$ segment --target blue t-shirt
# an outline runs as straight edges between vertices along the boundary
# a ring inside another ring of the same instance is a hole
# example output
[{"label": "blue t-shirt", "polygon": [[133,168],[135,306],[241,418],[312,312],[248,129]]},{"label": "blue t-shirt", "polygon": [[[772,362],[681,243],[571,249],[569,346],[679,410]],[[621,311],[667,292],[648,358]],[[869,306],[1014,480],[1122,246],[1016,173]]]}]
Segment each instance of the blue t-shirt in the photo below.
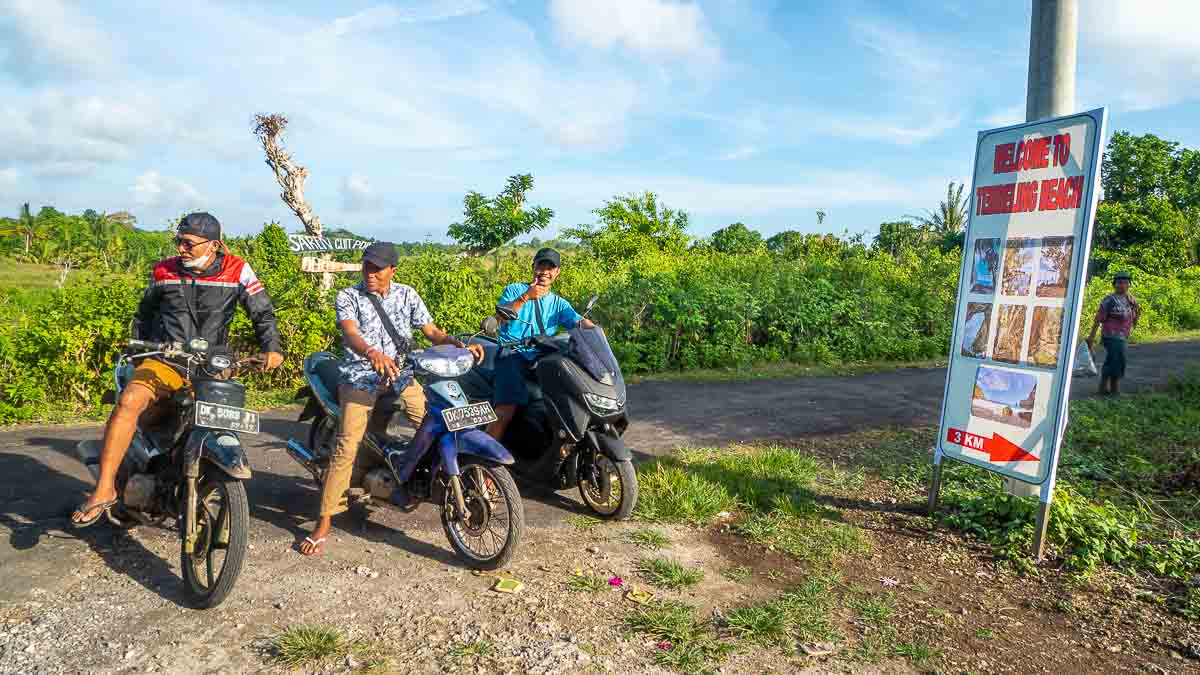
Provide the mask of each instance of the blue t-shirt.
[{"label": "blue t-shirt", "polygon": [[[498,337],[503,341],[515,341],[538,334],[537,312],[539,308],[546,335],[554,335],[560,327],[567,329],[574,328],[582,318],[566,300],[551,291],[541,298],[524,303],[518,313],[519,321],[502,322]],[[525,293],[531,286],[527,283],[513,283],[504,289],[498,303],[504,305],[512,303]],[[532,359],[536,355],[532,352],[524,352],[526,357]]]}]

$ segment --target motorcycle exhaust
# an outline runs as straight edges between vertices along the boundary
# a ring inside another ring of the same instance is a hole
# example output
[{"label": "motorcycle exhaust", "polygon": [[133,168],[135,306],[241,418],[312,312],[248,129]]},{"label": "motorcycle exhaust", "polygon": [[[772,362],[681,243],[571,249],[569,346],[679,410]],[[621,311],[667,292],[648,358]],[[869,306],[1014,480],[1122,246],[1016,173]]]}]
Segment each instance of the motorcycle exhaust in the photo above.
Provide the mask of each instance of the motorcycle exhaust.
[{"label": "motorcycle exhaust", "polygon": [[315,480],[320,481],[321,476],[313,455],[299,442],[293,439],[289,439],[286,445],[287,452],[294,460],[311,473]]}]

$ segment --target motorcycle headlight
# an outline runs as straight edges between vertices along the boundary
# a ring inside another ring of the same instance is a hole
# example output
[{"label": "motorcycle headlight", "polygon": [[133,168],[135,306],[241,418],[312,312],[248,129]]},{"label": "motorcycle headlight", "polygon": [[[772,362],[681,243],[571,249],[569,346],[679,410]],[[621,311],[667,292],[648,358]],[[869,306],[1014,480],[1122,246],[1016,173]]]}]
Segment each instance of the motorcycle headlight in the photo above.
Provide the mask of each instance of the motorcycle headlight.
[{"label": "motorcycle headlight", "polygon": [[196,353],[200,353],[208,351],[210,346],[208,341],[202,338],[193,338],[188,344],[189,351]]},{"label": "motorcycle headlight", "polygon": [[584,397],[590,408],[595,412],[599,414],[607,414],[616,411],[620,409],[620,405],[616,399],[602,396],[589,392],[585,392]]},{"label": "motorcycle headlight", "polygon": [[232,365],[232,361],[228,356],[222,355],[215,355],[210,358],[209,364],[213,368],[219,370],[224,370],[228,368]]},{"label": "motorcycle headlight", "polygon": [[464,350],[463,354],[451,357],[432,355],[424,353],[415,356],[415,361],[418,368],[439,377],[450,378],[460,377],[470,371],[474,362],[473,356]]}]

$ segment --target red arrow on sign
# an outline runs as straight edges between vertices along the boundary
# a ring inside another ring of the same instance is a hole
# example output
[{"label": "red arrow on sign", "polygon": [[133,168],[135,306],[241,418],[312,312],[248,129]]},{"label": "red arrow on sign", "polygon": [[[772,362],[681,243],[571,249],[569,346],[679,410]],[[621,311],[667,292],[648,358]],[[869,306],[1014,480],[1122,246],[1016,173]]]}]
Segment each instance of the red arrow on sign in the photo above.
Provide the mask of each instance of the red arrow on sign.
[{"label": "red arrow on sign", "polygon": [[947,434],[947,442],[962,446],[962,447],[987,453],[990,462],[1039,461],[1038,457],[1028,452],[997,433],[990,438],[984,437],[957,429],[949,428]]}]

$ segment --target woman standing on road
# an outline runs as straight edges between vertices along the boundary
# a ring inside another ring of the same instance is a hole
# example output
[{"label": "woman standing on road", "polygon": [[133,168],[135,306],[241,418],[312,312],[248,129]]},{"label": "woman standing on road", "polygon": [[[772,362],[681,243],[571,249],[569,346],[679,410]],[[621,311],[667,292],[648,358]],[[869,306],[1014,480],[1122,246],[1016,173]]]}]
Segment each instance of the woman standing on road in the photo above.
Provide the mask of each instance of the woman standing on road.
[{"label": "woman standing on road", "polygon": [[1119,380],[1124,377],[1126,368],[1126,347],[1131,330],[1136,326],[1141,313],[1140,306],[1132,295],[1128,292],[1131,285],[1131,276],[1125,272],[1119,272],[1113,279],[1114,292],[1105,297],[1100,304],[1091,333],[1087,340],[1089,348],[1094,350],[1094,342],[1097,329],[1102,328],[1102,341],[1105,351],[1105,359],[1101,372],[1099,391],[1100,395],[1119,394]]}]

